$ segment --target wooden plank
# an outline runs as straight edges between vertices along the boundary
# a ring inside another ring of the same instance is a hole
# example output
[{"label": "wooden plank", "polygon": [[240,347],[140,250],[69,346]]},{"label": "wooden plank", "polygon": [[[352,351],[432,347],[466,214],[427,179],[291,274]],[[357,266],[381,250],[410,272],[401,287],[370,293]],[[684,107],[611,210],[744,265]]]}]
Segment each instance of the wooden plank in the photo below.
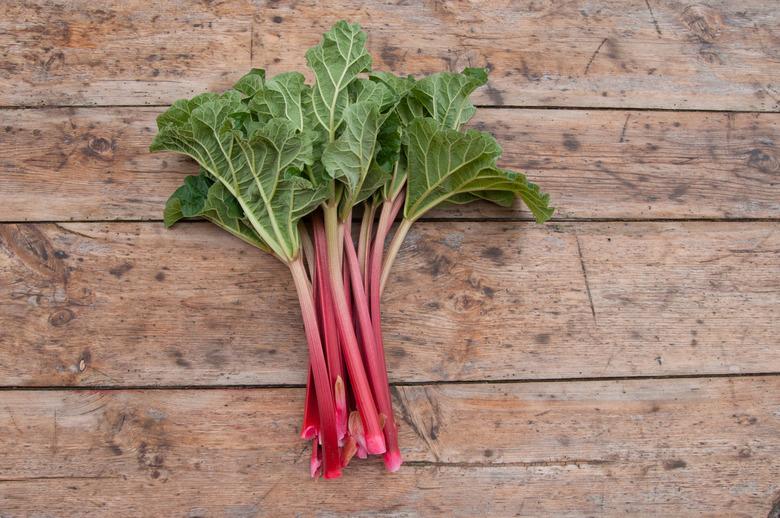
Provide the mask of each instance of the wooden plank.
[{"label": "wooden plank", "polygon": [[752,0],[736,3],[720,0],[691,5],[667,0],[627,3],[620,1],[519,4],[515,2],[428,3],[343,1],[325,6],[315,1],[273,2],[175,0],[151,9],[140,0],[102,2],[98,7],[85,0],[70,0],[56,5],[46,0],[28,0],[22,3],[5,2],[0,9],[0,105],[158,104],[208,89],[226,88],[253,64],[275,71],[305,68],[304,53],[334,21],[343,18],[362,23],[369,35],[369,46],[377,69],[416,74],[483,65],[492,69],[491,85],[477,94],[477,102],[488,105],[558,106],[778,111],[780,92],[776,79],[780,73],[778,13],[773,2]]},{"label": "wooden plank", "polygon": [[[571,223],[567,224],[423,222],[416,224],[401,252],[385,295],[385,340],[391,379],[408,381],[528,379],[780,372],[780,234],[774,222]],[[306,354],[291,278],[281,264],[207,223],[182,224],[169,231],[156,223],[67,223],[0,225],[0,371],[2,385],[108,385],[117,386],[304,383]]]},{"label": "wooden plank", "polygon": [[[775,180],[780,169],[780,114],[747,114],[647,112],[643,111],[509,110],[481,109],[472,126],[494,133],[505,150],[503,165],[526,172],[552,194],[560,218],[776,218],[780,216],[780,184]],[[184,175],[196,173],[195,165],[173,154],[150,154],[147,149],[155,131],[154,119],[161,108],[7,110],[0,132],[0,167],[4,172],[0,190],[0,221],[32,221],[135,219],[160,219],[166,197],[178,187]],[[527,218],[529,213],[485,204],[446,208],[430,215],[437,217],[496,218]]]},{"label": "wooden plank", "polygon": [[115,0],[97,3],[86,0],[69,0],[54,3],[48,0],[28,0],[24,2],[3,2],[0,8],[0,106],[169,104],[176,99],[226,87],[251,67],[251,18],[245,17],[246,2],[217,3],[192,1],[157,2],[152,9],[145,0]]},{"label": "wooden plank", "polygon": [[355,460],[340,480],[312,482],[308,480],[308,448],[297,437],[303,399],[303,389],[0,392],[0,503],[4,516],[56,515],[109,516],[274,516],[295,514],[325,516],[580,516],[773,516],[780,487],[780,442],[779,378],[773,377],[725,379],[678,379],[599,382],[451,385],[400,387],[395,394],[405,464],[397,474],[385,474],[380,462]]}]

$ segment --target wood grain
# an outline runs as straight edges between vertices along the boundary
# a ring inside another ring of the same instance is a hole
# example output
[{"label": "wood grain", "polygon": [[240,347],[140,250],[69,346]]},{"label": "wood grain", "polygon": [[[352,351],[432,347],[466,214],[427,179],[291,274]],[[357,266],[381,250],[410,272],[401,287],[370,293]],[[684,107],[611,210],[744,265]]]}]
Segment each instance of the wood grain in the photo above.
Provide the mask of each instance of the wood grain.
[{"label": "wood grain", "polygon": [[[471,125],[493,133],[504,148],[503,166],[524,171],[551,193],[559,218],[655,219],[660,218],[780,218],[780,149],[780,114],[738,114],[679,112],[481,109]],[[0,221],[58,221],[69,220],[160,219],[165,201],[186,175],[196,173],[195,164],[169,153],[150,154],[147,149],[156,130],[154,120],[161,108],[67,108],[7,111],[0,132],[0,166],[4,172],[0,188]],[[525,209],[502,209],[485,203],[437,210],[430,217],[475,218],[529,218]]]},{"label": "wood grain", "polygon": [[[780,237],[776,223],[586,223],[568,224],[419,222],[402,249],[385,295],[384,323],[390,378],[399,381],[485,380],[778,372],[780,368],[780,252]],[[3,385],[41,385],[118,386],[304,383],[306,357],[298,310],[289,273],[274,260],[207,223],[182,224],[166,231],[159,223],[62,223],[0,226],[0,379]]]},{"label": "wood grain", "polygon": [[480,104],[506,106],[560,106],[773,111],[780,109],[780,37],[777,7],[771,2],[752,0],[735,3],[722,0],[693,4],[671,0],[626,3],[621,1],[549,3],[512,1],[436,2],[362,2],[348,0],[326,6],[316,1],[237,1],[207,2],[180,0],[158,4],[152,10],[141,0],[93,2],[85,0],[4,2],[0,10],[0,106],[166,104],[191,93],[228,87],[253,64],[275,71],[305,68],[304,50],[317,43],[322,32],[340,18],[362,23],[369,35],[369,46],[376,68],[414,75],[478,65],[491,68],[491,84],[476,95]]},{"label": "wood grain", "polygon": [[61,2],[46,0],[26,0],[19,2],[2,2],[0,13],[0,106],[169,104],[176,99],[227,87],[251,66],[251,18],[239,15],[248,7],[245,2],[218,3],[190,1],[156,2],[153,8],[144,0],[115,0],[97,3],[86,0],[68,0]]},{"label": "wood grain", "polygon": [[766,516],[780,490],[780,443],[779,378],[771,377],[729,379],[681,379],[596,382],[457,385],[399,387],[394,394],[406,464],[397,474],[385,474],[379,461],[355,461],[340,480],[312,482],[308,480],[308,447],[297,438],[303,389],[0,392],[0,504],[6,517],[40,514],[95,516],[314,516],[473,516],[481,513],[491,516]]}]

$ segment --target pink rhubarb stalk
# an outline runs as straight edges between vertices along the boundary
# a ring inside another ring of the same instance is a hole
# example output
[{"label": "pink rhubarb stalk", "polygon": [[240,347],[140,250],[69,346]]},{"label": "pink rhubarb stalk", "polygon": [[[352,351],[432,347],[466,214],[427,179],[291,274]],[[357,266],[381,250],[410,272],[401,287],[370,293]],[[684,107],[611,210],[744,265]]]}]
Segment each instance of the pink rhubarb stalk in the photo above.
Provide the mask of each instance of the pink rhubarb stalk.
[{"label": "pink rhubarb stalk", "polygon": [[323,453],[323,474],[325,478],[336,478],[341,476],[341,463],[336,426],[334,398],[328,374],[319,331],[316,312],[311,289],[303,261],[299,257],[288,264],[294,281],[299,300],[309,352],[320,421],[320,437]]},{"label": "pink rhubarb stalk", "polygon": [[[355,396],[357,408],[363,421],[367,450],[372,454],[380,454],[386,451],[385,439],[379,423],[379,418],[376,406],[362,361],[361,354],[346,298],[341,267],[336,261],[329,261],[328,265],[330,274],[331,286],[338,330],[351,383]],[[337,207],[333,205],[326,205],[323,210],[328,248],[328,255],[330,259],[340,257],[343,250],[341,230],[338,221]]]},{"label": "pink rhubarb stalk", "polygon": [[352,292],[355,302],[358,324],[363,342],[366,360],[374,394],[381,416],[385,417],[384,431],[387,449],[385,456],[387,468],[394,472],[400,466],[400,452],[398,446],[397,429],[394,421],[392,403],[390,395],[384,355],[379,353],[367,299],[364,289],[364,284],[361,278],[358,259],[351,238],[345,234],[345,261],[350,270]]},{"label": "pink rhubarb stalk", "polygon": [[337,328],[336,324],[328,269],[327,242],[324,228],[319,218],[313,218],[314,247],[316,251],[316,273],[317,300],[320,312],[320,321],[325,347],[328,370],[331,384],[334,388],[337,433],[340,443],[346,433],[348,414],[343,377],[343,368]]},{"label": "pink rhubarb stalk", "polygon": [[384,457],[386,468],[390,471],[397,471],[403,463],[398,442],[398,432],[394,421],[387,377],[386,364],[381,326],[381,311],[380,306],[382,263],[384,243],[395,219],[403,204],[404,196],[402,191],[394,200],[385,202],[381,210],[371,253],[371,261],[369,267],[370,279],[368,283],[369,287],[370,309],[374,338],[378,360],[384,368],[382,369],[384,380],[383,386],[387,388],[387,396],[380,404],[380,409],[388,420],[384,429],[387,444],[387,451]]}]

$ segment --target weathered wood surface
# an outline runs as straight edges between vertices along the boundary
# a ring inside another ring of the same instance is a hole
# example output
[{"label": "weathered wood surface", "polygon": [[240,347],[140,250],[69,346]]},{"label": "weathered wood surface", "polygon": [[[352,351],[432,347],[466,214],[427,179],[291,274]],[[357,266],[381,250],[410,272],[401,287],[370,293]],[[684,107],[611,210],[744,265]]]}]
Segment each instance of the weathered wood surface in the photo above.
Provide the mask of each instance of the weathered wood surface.
[{"label": "weathered wood surface", "polygon": [[[472,125],[494,133],[504,149],[503,165],[526,172],[552,195],[559,218],[780,218],[780,148],[780,114],[740,114],[681,112],[481,109]],[[195,164],[170,153],[149,154],[148,147],[156,130],[154,118],[163,108],[67,108],[6,111],[0,132],[0,166],[2,170],[0,220],[15,221],[109,220],[114,219],[160,219],[165,201],[186,175],[196,173]],[[529,217],[525,209],[510,210],[484,204],[445,208],[430,215],[434,217],[504,218]]]},{"label": "weathered wood surface", "polygon": [[376,68],[416,74],[472,66],[490,66],[492,73],[490,87],[477,94],[478,103],[491,105],[615,107],[768,111],[780,110],[780,32],[775,2],[748,0],[737,3],[721,0],[701,4],[667,0],[548,3],[511,1],[396,3],[346,1],[327,5],[311,0],[297,2],[251,1],[204,2],[185,0],[153,4],[137,0],[103,2],[29,0],[1,3],[0,12],[0,106],[165,104],[192,93],[229,87],[251,64],[275,71],[304,68],[304,53],[334,21],[343,18],[362,23],[368,33]]},{"label": "weathered wood surface", "polygon": [[[780,11],[773,2],[588,1],[337,2],[250,0],[145,2],[24,0],[0,5],[0,223],[0,234],[0,516],[435,516],[780,516],[780,236],[777,223],[780,210]],[[384,473],[379,461],[356,462],[341,481],[309,482],[307,448],[297,437],[304,390],[269,386],[303,384],[306,358],[300,319],[289,276],[281,265],[205,223],[187,223],[167,232],[159,221],[164,200],[195,166],[171,154],[148,154],[156,114],[175,99],[228,87],[253,65],[275,72],[304,68],[304,52],[340,17],[364,24],[376,68],[417,74],[479,65],[491,68],[491,82],[475,96],[481,106],[525,109],[481,109],[473,125],[494,133],[505,148],[504,166],[524,170],[553,195],[560,220],[593,220],[532,226],[526,212],[478,205],[436,211],[431,217],[473,220],[418,223],[403,248],[385,297],[385,333],[389,368],[407,464],[395,476]],[[659,222],[663,219],[715,219],[724,221]]]},{"label": "weathered wood surface", "polygon": [[[573,223],[537,226],[529,222],[418,222],[403,247],[385,295],[384,323],[390,375],[396,381],[482,380],[780,372],[780,233],[775,222]],[[291,280],[283,265],[207,223],[188,223],[166,231],[160,223],[63,223],[0,225],[0,379],[3,385],[114,385],[118,386],[303,383],[306,352]]]},{"label": "weathered wood surface", "polygon": [[0,392],[0,508],[6,517],[49,515],[110,516],[344,516],[533,516],[768,516],[780,491],[780,399],[780,378],[775,376],[727,379],[680,379],[592,382],[415,386],[397,387],[395,400],[406,464],[396,475],[384,473],[380,462],[355,461],[339,481],[308,481],[308,447],[297,438],[303,389]]}]

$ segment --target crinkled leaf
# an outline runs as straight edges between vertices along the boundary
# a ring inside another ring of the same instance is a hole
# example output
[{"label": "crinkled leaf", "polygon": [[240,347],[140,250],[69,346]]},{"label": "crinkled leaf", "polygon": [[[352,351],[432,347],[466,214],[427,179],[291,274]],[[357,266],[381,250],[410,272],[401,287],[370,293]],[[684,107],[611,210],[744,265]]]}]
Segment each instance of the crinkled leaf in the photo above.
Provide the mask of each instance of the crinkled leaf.
[{"label": "crinkled leaf", "polygon": [[203,173],[197,176],[192,175],[185,178],[183,185],[178,188],[169,198],[164,209],[164,223],[166,227],[170,227],[181,219],[186,218],[199,217],[203,212],[203,207],[210,187],[212,183]]},{"label": "crinkled leaf", "polygon": [[551,218],[556,208],[550,206],[550,198],[549,194],[542,192],[538,185],[528,180],[524,174],[498,169],[504,174],[508,176],[512,181],[515,195],[521,199],[534,216],[537,223],[543,223]]},{"label": "crinkled leaf", "polygon": [[480,171],[476,178],[461,187],[465,191],[448,198],[447,202],[457,204],[463,204],[479,200],[485,200],[504,207],[513,207],[515,198],[520,198],[529,209],[538,223],[543,223],[551,218],[554,212],[554,208],[549,206],[549,195],[542,192],[537,185],[531,182],[522,174],[494,167],[490,167]]},{"label": "crinkled leaf", "polygon": [[406,180],[406,158],[402,151],[402,144],[405,127],[398,114],[397,110],[389,113],[381,127],[377,138],[379,147],[375,160],[378,167],[387,173],[387,180],[382,187],[382,196],[384,200],[394,199],[403,188]]},{"label": "crinkled leaf", "polygon": [[502,207],[508,208],[513,206],[515,198],[515,194],[509,191],[491,190],[484,191],[478,191],[472,194],[478,198],[493,203]]},{"label": "crinkled leaf", "polygon": [[220,98],[220,94],[210,93],[204,93],[189,99],[183,99],[175,101],[171,107],[157,117],[157,124],[160,129],[167,126],[174,125],[174,126],[186,123],[189,119],[193,110],[204,103]]},{"label": "crinkled leaf", "polygon": [[187,176],[183,185],[176,190],[166,203],[164,214],[165,227],[169,227],[184,218],[190,218],[203,217],[239,238],[252,245],[270,253],[270,248],[262,241],[254,230],[245,221],[243,212],[237,202],[220,182],[213,183],[202,170],[200,176]]},{"label": "crinkled leaf", "polygon": [[317,206],[325,197],[325,189],[316,187],[298,175],[302,169],[313,162],[311,140],[307,135],[296,131],[292,122],[285,119],[273,119],[263,128],[253,133],[246,139],[238,139],[233,161],[239,166],[235,191],[258,232],[280,257],[291,259],[296,257],[299,249],[300,239],[297,227],[298,220]]},{"label": "crinkled leaf", "polygon": [[364,102],[368,102],[378,105],[380,113],[384,113],[398,102],[399,98],[394,92],[381,82],[377,82],[366,79],[356,79],[349,85],[350,96],[353,103]]},{"label": "crinkled leaf", "polygon": [[292,122],[296,130],[303,131],[306,126],[303,102],[308,95],[309,86],[304,84],[304,76],[297,72],[290,72],[280,74],[266,81],[262,89],[258,90],[249,102],[249,108],[261,123],[274,118],[285,118]]},{"label": "crinkled leaf", "polygon": [[468,99],[473,90],[487,83],[487,73],[485,69],[479,68],[466,68],[462,73],[442,72],[418,80],[413,89],[413,95],[422,105],[430,116],[446,128],[458,129],[474,115],[476,109]]},{"label": "crinkled leaf", "polygon": [[250,98],[259,92],[263,90],[265,79],[265,71],[262,69],[251,69],[251,71],[239,79],[233,87],[233,89],[243,94],[246,98]]},{"label": "crinkled leaf", "polygon": [[364,201],[370,197],[386,184],[387,184],[391,175],[380,168],[374,163],[370,167],[368,172],[359,192],[354,197],[352,200],[352,206],[356,205]]},{"label": "crinkled leaf", "polygon": [[555,209],[549,206],[549,195],[542,192],[536,184],[529,182],[523,174],[505,170],[497,167],[492,167],[484,170],[471,182],[464,185],[463,189],[472,192],[478,197],[492,201],[497,199],[501,201],[506,199],[495,193],[502,192],[510,193],[521,199],[533,214],[537,222],[542,223],[549,220]]},{"label": "crinkled leaf", "polygon": [[399,97],[402,97],[411,91],[414,86],[416,81],[412,76],[400,77],[389,72],[379,71],[375,71],[369,74],[369,80],[383,84]]},{"label": "crinkled leaf", "polygon": [[[246,106],[242,103],[238,92],[233,91],[219,96],[213,95],[203,102],[199,102],[203,96],[199,96],[178,106],[179,101],[158,117],[158,132],[150,147],[151,151],[167,150],[180,152],[193,158],[205,169],[216,178],[216,172],[233,175],[234,169],[230,161],[233,145],[233,131],[241,126],[238,115],[247,110]],[[186,117],[181,114],[187,112]]]},{"label": "crinkled leaf", "polygon": [[308,50],[306,56],[308,66],[313,70],[316,80],[312,94],[312,107],[316,120],[327,131],[330,141],[335,138],[337,129],[341,123],[349,101],[348,87],[358,74],[369,70],[372,60],[365,48],[366,36],[358,24],[349,24],[344,21],[338,21],[331,30],[325,33],[320,44]]},{"label": "crinkled leaf", "polygon": [[371,73],[368,79],[385,85],[397,96],[398,100],[395,110],[396,115],[404,126],[408,125],[416,118],[426,116],[426,111],[422,103],[419,102],[412,91],[417,81],[411,76],[403,77],[395,76],[394,74],[380,71]]},{"label": "crinkled leaf", "polygon": [[376,104],[369,102],[360,102],[349,105],[344,114],[345,128],[341,135],[327,146],[322,156],[322,162],[331,177],[341,182],[344,186],[342,218],[355,203],[363,189],[364,183],[374,161],[378,147],[377,138],[381,126],[386,116],[380,114]]},{"label": "crinkled leaf", "polygon": [[376,159],[377,165],[387,172],[391,172],[398,160],[401,151],[402,139],[402,130],[403,126],[396,111],[387,114],[380,128],[377,136],[378,148]]},{"label": "crinkled leaf", "polygon": [[284,260],[292,260],[298,255],[300,241],[296,223],[306,211],[312,211],[325,195],[324,188],[316,188],[302,178],[291,178],[290,171],[299,171],[313,162],[311,138],[306,134],[297,131],[291,121],[284,119],[275,119],[253,128],[252,133],[247,137],[237,130],[235,97],[225,95],[202,104],[193,110],[188,121],[177,125],[169,125],[160,129],[151,149],[178,151],[194,158],[214,178],[220,181],[239,204],[252,227],[277,256]]},{"label": "crinkled leaf", "polygon": [[492,166],[501,152],[501,148],[490,135],[472,130],[461,133],[457,131],[440,127],[437,121],[430,118],[422,118],[414,121],[408,128],[408,167],[407,196],[404,209],[405,219],[416,220],[423,214],[440,203],[455,195],[476,190],[489,190],[488,186],[482,189],[477,180],[481,171]]}]

